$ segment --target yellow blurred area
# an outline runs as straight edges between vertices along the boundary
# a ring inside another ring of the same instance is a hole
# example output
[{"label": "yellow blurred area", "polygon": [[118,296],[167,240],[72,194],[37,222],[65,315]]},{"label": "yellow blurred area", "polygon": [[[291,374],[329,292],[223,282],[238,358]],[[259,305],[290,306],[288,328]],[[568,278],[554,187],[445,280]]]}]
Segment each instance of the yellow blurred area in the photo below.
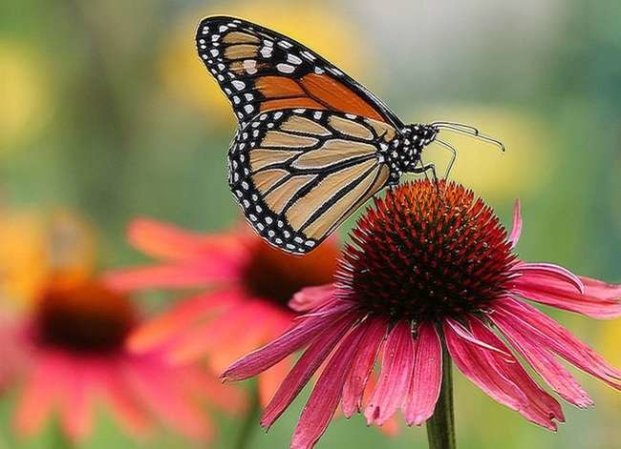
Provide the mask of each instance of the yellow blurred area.
[{"label": "yellow blurred area", "polygon": [[[600,354],[615,367],[621,367],[621,352],[619,342],[621,342],[621,321],[618,319],[598,323],[597,340],[595,346]],[[600,396],[611,405],[617,409],[621,408],[621,396],[610,393],[610,387],[598,383],[598,388],[603,392]]]},{"label": "yellow blurred area", "polygon": [[[440,131],[439,138],[449,143],[457,149],[457,158],[450,175],[451,179],[458,181],[479,193],[484,198],[494,200],[500,199],[507,200],[534,194],[540,188],[553,167],[551,163],[552,149],[547,145],[554,140],[539,123],[536,117],[512,109],[483,105],[469,105],[457,104],[424,111],[422,119],[417,116],[416,121],[432,121],[437,120],[457,122],[477,127],[481,133],[501,141],[507,147],[504,154],[495,146],[473,138],[445,130]],[[425,163],[432,159],[436,164],[439,178],[443,176],[451,155],[449,151],[438,145],[432,145],[423,155]]]},{"label": "yellow blurred area", "polygon": [[49,119],[50,105],[50,84],[42,67],[42,55],[37,54],[33,49],[28,48],[21,44],[8,40],[0,41],[0,156],[12,148],[14,144],[35,134],[40,130],[45,122]]},{"label": "yellow blurred area", "polygon": [[231,3],[199,8],[190,12],[176,24],[163,48],[159,63],[159,69],[163,86],[170,95],[179,101],[208,115],[210,125],[215,126],[225,121],[232,122],[234,118],[227,100],[196,54],[194,35],[199,19],[210,15],[225,14],[240,17],[257,23],[287,35],[307,46],[355,77],[362,77],[362,68],[371,66],[368,48],[363,45],[364,41],[353,24],[331,7],[328,1],[299,2],[276,0],[257,0]]},{"label": "yellow blurred area", "polygon": [[95,260],[95,239],[89,226],[76,216],[67,211],[60,211],[47,214],[39,211],[16,211],[0,209],[0,301],[18,308],[27,307],[33,303],[50,280],[63,283],[75,282],[85,279],[93,272]]}]

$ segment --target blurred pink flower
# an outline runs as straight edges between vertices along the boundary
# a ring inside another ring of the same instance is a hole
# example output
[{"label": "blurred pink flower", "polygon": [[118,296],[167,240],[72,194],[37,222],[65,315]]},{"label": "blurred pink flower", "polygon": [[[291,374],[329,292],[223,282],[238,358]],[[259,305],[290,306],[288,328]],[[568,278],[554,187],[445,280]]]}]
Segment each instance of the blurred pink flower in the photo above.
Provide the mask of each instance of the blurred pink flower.
[{"label": "blurred pink flower", "polygon": [[57,414],[62,431],[72,440],[80,440],[92,433],[94,413],[97,403],[104,403],[125,430],[137,436],[145,435],[158,420],[187,437],[204,439],[213,435],[214,427],[200,406],[212,405],[234,413],[244,407],[244,398],[239,391],[223,386],[215,377],[196,365],[176,366],[167,361],[161,349],[156,348],[143,354],[133,354],[124,349],[127,336],[139,322],[136,311],[128,297],[115,291],[96,279],[68,279],[62,276],[51,280],[30,311],[22,316],[0,322],[0,348],[13,348],[13,357],[3,359],[3,369],[23,385],[17,401],[14,417],[14,427],[19,434],[30,435],[40,430],[45,422]]},{"label": "blurred pink flower", "polygon": [[[558,396],[579,407],[591,406],[592,400],[557,358],[564,360],[615,388],[621,390],[621,374],[565,328],[529,304],[528,300],[596,318],[611,318],[621,315],[621,287],[574,275],[560,266],[543,263],[526,263],[513,253],[522,225],[518,204],[515,210],[513,230],[509,236],[491,209],[458,184],[420,182],[405,184],[391,191],[364,215],[353,232],[353,244],[345,249],[336,284],[304,289],[292,302],[309,311],[290,330],[263,348],[239,360],[224,373],[224,379],[241,380],[260,374],[301,348],[306,349],[265,410],[261,420],[262,426],[271,427],[320,367],[324,367],[299,420],[291,445],[294,449],[312,448],[326,429],[339,403],[347,417],[362,410],[369,424],[382,425],[400,409],[408,425],[421,425],[432,416],[441,387],[443,346],[462,373],[495,400],[522,414],[526,419],[553,431],[564,418],[559,402],[540,387],[519,360],[523,359]],[[382,362],[377,384],[368,382],[377,358]]]},{"label": "blurred pink flower", "polygon": [[[308,256],[300,257],[287,254],[271,247],[255,234],[240,228],[219,234],[197,234],[169,225],[146,219],[138,219],[129,226],[128,237],[132,245],[162,262],[146,267],[132,268],[110,273],[105,278],[117,288],[132,291],[156,288],[196,288],[203,290],[192,297],[179,301],[169,310],[146,323],[134,332],[129,341],[131,350],[139,353],[168,340],[169,359],[176,363],[191,361],[207,356],[208,362],[219,372],[242,355],[261,346],[282,333],[291,325],[295,313],[287,304],[294,294],[303,288],[332,282],[336,269],[339,250],[334,239],[327,241]],[[267,403],[288,371],[290,363],[286,362],[260,375],[258,385],[262,403]]]}]

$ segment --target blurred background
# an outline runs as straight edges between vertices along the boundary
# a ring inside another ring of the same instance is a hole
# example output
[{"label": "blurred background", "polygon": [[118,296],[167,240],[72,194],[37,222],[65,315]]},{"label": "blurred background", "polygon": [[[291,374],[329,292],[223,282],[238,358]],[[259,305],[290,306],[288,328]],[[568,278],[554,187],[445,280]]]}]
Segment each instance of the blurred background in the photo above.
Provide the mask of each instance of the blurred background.
[{"label": "blurred background", "polygon": [[[7,0],[0,7],[0,244],[20,247],[8,259],[31,268],[15,297],[20,298],[39,274],[23,251],[31,242],[22,223],[3,231],[3,224],[20,216],[45,216],[62,210],[88,223],[99,244],[98,263],[103,269],[127,265],[142,259],[126,244],[125,228],[131,217],[148,216],[200,231],[221,230],[240,219],[226,182],[226,151],[236,124],[223,95],[195,55],[193,36],[199,19],[213,13],[236,15],[290,35],[328,58],[381,97],[407,123],[446,119],[471,124],[504,142],[508,152],[468,139],[453,139],[460,152],[451,176],[476,190],[509,223],[513,200],[521,198],[525,223],[519,253],[526,260],[556,262],[584,275],[621,282],[621,8],[616,0],[429,1],[395,0],[282,1],[274,0],[185,1],[171,0],[97,1],[77,0]],[[577,410],[567,406],[567,422],[555,435],[540,429],[492,401],[457,375],[456,406],[458,439],[461,448],[617,448],[621,437],[621,396],[579,374],[596,401],[595,410]],[[208,445],[186,441],[162,428],[153,439],[136,441],[126,436],[103,411],[92,436],[79,446],[88,448],[127,447],[199,447],[230,448],[241,425],[233,418],[216,418],[221,426],[219,437]],[[317,447],[322,448],[426,448],[424,429],[407,429],[390,439],[356,419],[335,421]],[[591,322],[567,314],[555,316],[621,366],[621,324]],[[15,397],[9,392],[0,397],[0,448],[66,448],[52,426],[31,439],[14,436],[9,420]],[[286,448],[302,401],[266,435],[256,427],[250,446],[254,448]],[[442,150],[432,153],[441,174],[448,158]],[[352,219],[340,229],[344,239]]]}]

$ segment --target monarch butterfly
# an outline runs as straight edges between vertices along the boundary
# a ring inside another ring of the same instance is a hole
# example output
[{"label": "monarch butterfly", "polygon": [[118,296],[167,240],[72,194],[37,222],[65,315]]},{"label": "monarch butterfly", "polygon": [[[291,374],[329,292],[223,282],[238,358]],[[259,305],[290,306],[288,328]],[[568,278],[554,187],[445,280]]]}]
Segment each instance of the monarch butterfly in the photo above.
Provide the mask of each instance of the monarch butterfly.
[{"label": "monarch butterfly", "polygon": [[451,166],[455,158],[454,148],[436,136],[443,129],[470,135],[503,147],[500,142],[480,134],[476,128],[452,122],[406,125],[380,100],[341,70],[293,39],[253,23],[227,16],[214,16],[202,20],[197,30],[196,41],[199,56],[230,101],[239,123],[234,139],[229,149],[229,185],[252,227],[270,243],[288,252],[300,254],[309,252],[324,240],[338,225],[367,200],[386,186],[397,184],[403,172],[418,173],[435,172],[434,164],[423,164],[421,157],[422,148],[435,141],[452,151]]}]

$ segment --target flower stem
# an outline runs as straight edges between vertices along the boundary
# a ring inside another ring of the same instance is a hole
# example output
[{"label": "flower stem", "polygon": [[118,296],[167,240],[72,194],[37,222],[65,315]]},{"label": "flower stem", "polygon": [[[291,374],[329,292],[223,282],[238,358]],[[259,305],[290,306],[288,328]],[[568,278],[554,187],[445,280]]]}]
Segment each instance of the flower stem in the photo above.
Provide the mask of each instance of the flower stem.
[{"label": "flower stem", "polygon": [[248,449],[254,432],[258,426],[258,423],[260,411],[260,402],[258,390],[256,382],[251,392],[250,404],[249,405],[248,410],[239,430],[235,444],[232,448],[236,449]]},{"label": "flower stem", "polygon": [[440,395],[433,415],[427,422],[427,430],[429,449],[456,449],[453,403],[452,380],[452,362],[445,345],[443,343],[442,360],[442,381]]}]

